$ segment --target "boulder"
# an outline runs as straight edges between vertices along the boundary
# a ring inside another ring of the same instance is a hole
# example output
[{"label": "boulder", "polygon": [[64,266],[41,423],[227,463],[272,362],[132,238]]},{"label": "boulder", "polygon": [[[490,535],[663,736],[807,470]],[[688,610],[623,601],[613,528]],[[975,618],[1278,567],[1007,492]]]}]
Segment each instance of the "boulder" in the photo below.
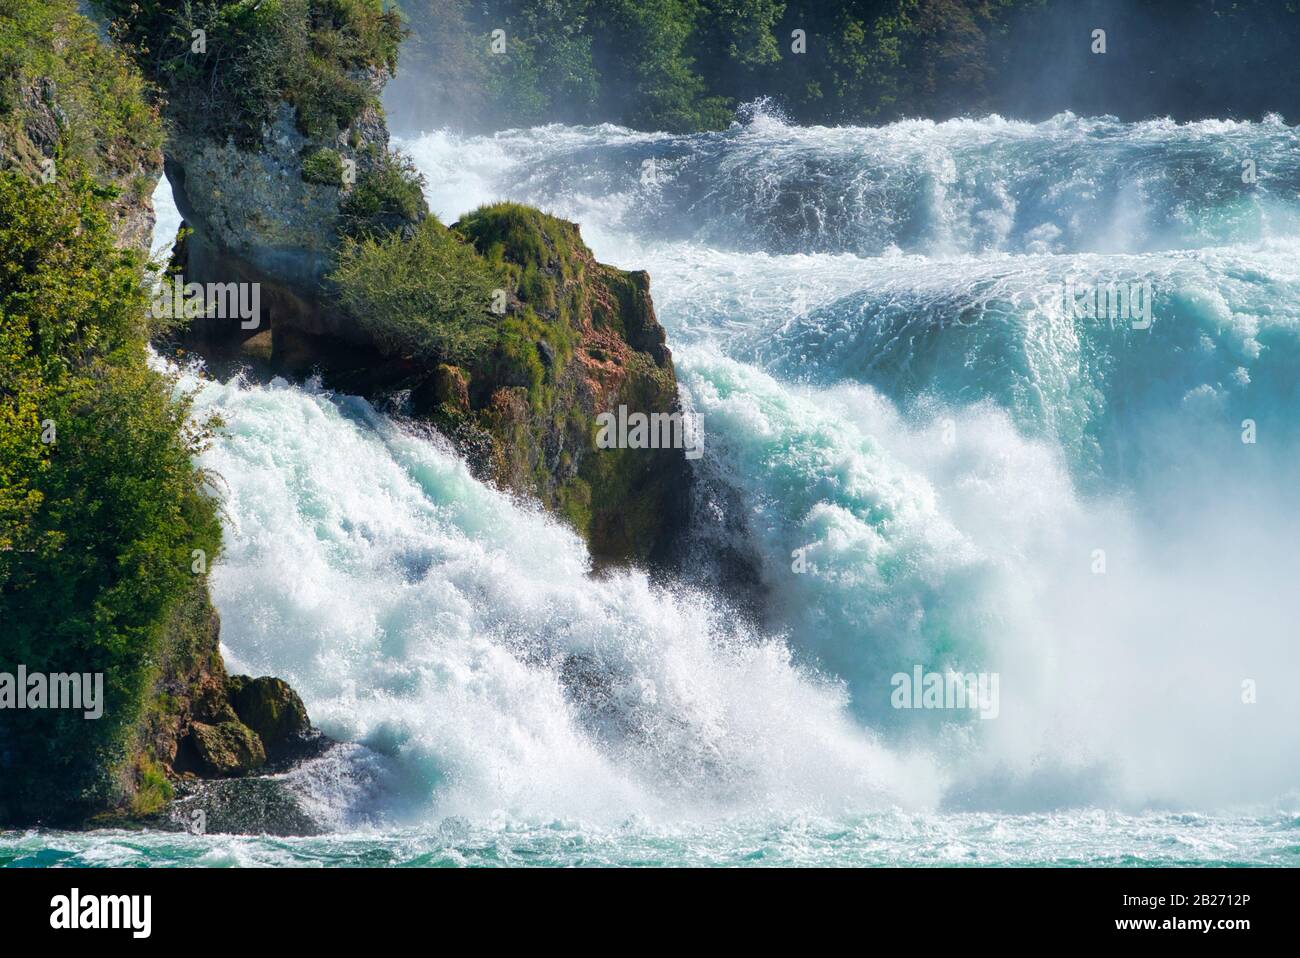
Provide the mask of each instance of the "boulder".
[{"label": "boulder", "polygon": [[300,697],[288,684],[279,678],[235,676],[227,683],[227,693],[230,703],[241,722],[256,733],[264,747],[267,757],[273,762],[297,757],[318,737]]},{"label": "boulder", "polygon": [[197,722],[191,723],[189,736],[183,746],[192,757],[199,775],[207,777],[229,777],[247,774],[265,765],[267,757],[261,741],[253,731],[241,723],[228,721],[213,726]]}]

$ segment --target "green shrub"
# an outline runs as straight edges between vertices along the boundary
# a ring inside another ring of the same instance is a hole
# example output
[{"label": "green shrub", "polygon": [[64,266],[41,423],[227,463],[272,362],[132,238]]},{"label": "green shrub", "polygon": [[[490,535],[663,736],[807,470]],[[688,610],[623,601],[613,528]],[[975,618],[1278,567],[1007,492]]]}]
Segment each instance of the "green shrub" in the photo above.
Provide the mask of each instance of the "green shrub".
[{"label": "green shrub", "polygon": [[436,360],[462,365],[482,353],[494,340],[495,321],[489,309],[498,281],[485,261],[467,243],[429,216],[422,220],[408,239],[398,234],[344,239],[337,269],[331,278],[339,288],[342,304],[378,346],[387,353],[432,362]]},{"label": "green shrub", "polygon": [[167,778],[164,770],[158,763],[142,756],[137,763],[136,771],[138,782],[138,790],[131,803],[131,813],[141,816],[160,812],[174,796],[174,790]]},{"label": "green shrub", "polygon": [[302,160],[301,178],[307,182],[330,186],[343,186],[343,161],[336,151],[326,148],[322,148],[310,153]]},{"label": "green shrub", "polygon": [[340,206],[340,229],[344,235],[354,238],[376,238],[417,222],[427,213],[423,192],[423,179],[409,159],[399,154],[390,154],[381,159],[372,167],[362,172],[357,183]]}]

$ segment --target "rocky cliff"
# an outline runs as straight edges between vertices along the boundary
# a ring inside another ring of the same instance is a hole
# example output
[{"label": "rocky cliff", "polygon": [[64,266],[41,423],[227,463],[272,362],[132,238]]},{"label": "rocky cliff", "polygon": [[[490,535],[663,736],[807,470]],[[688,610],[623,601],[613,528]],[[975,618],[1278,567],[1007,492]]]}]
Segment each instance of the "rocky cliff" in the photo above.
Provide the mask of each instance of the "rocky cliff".
[{"label": "rocky cliff", "polygon": [[257,772],[282,770],[296,761],[320,753],[329,743],[311,724],[300,698],[286,683],[273,677],[228,676],[219,648],[220,618],[210,603],[206,580],[200,578],[182,600],[173,606],[163,628],[148,705],[136,728],[131,760],[121,771],[121,793],[131,796],[130,811],[134,817],[159,812],[180,786],[196,780],[237,778]]},{"label": "rocky cliff", "polygon": [[214,317],[192,329],[194,335],[218,346],[222,340],[249,338],[279,328],[355,342],[361,340],[348,318],[336,310],[326,277],[334,267],[338,228],[345,200],[358,178],[364,185],[378,176],[388,149],[388,134],[375,106],[367,107],[350,128],[330,136],[310,137],[301,132],[293,106],[281,102],[254,149],[191,132],[176,123],[166,145],[166,173],[189,234],[174,267],[188,282],[259,282],[263,321],[249,333],[239,321]]},{"label": "rocky cliff", "polygon": [[454,226],[483,256],[499,264],[509,293],[502,324],[517,331],[511,340],[460,366],[444,366],[416,392],[417,405],[459,441],[481,473],[520,493],[533,494],[584,534],[597,561],[663,563],[669,559],[687,510],[688,476],[683,448],[603,448],[597,445],[597,416],[618,411],[681,417],[671,355],[654,312],[648,273],[623,271],[596,262],[575,225],[515,204],[499,204],[479,209]]},{"label": "rocky cliff", "polygon": [[[278,37],[286,60],[271,66],[250,54],[238,69],[263,80],[264,95],[236,121],[213,122],[230,98],[211,101],[212,72],[201,66],[179,73],[158,68],[168,57],[157,49],[201,23],[207,31],[207,50],[238,58],[251,42],[251,26],[234,13],[204,21],[140,13],[120,4],[117,33],[152,53],[142,60],[169,97],[166,170],[189,233],[177,246],[172,269],[189,283],[258,283],[261,314],[254,323],[228,314],[203,317],[190,325],[183,341],[216,364],[229,359],[282,375],[322,374],[329,386],[374,398],[411,397],[405,411],[431,421],[454,440],[478,474],[510,490],[535,497],[585,535],[597,562],[661,562],[670,555],[686,509],[687,473],[681,449],[597,448],[598,415],[619,411],[666,417],[680,415],[672,360],[650,298],[649,277],[597,264],[574,225],[510,203],[486,208],[447,229],[430,216],[415,171],[391,151],[377,95],[393,68],[397,41],[385,16],[366,4],[299,2],[279,4],[274,20],[258,21],[259,37]],[[293,81],[299,49],[334,70],[332,94],[304,93]]]}]

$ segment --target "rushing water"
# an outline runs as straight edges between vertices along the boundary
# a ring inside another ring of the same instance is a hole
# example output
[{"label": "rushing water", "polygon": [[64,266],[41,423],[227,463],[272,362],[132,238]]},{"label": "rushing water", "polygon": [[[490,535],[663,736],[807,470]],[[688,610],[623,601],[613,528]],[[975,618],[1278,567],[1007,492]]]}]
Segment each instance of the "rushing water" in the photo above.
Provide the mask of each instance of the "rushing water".
[{"label": "rushing water", "polygon": [[[483,201],[520,199],[576,221],[601,260],[648,271],[688,404],[702,416],[705,439],[695,523],[701,553],[723,540],[751,557],[767,595],[766,620],[744,627],[703,573],[659,589],[637,571],[593,579],[582,542],[543,514],[476,481],[445,444],[352,398],[286,383],[209,382],[187,372],[183,384],[229,425],[203,463],[223,476],[228,548],[211,581],[231,670],[282,675],[301,692],[315,721],[346,745],[285,778],[330,835],[299,839],[108,832],[0,835],[0,864],[721,864],[1296,863],[1300,858],[1300,651],[1295,571],[1300,545],[1300,133],[1278,121],[1122,124],[1064,115],[1038,125],[989,119],[837,129],[791,127],[759,110],[724,133],[683,136],[555,126],[468,139],[437,131],[403,143],[427,177],[430,204],[447,223]],[[997,675],[998,701],[986,720],[971,711],[894,709],[890,676],[916,668]],[[1078,314],[1063,292],[1114,283],[1147,288],[1149,314],[1100,319]],[[1255,160],[1259,182],[1242,183],[1242,159]]]}]

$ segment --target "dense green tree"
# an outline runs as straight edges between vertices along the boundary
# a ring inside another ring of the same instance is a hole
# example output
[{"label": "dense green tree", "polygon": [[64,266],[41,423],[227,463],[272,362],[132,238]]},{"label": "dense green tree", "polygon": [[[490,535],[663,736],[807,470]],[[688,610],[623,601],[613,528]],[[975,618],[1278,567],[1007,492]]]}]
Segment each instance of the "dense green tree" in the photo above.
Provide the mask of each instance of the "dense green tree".
[{"label": "dense green tree", "polygon": [[492,100],[496,90],[489,85],[488,40],[472,22],[472,6],[462,0],[405,0],[399,8],[408,34],[403,46],[400,69],[386,89],[390,122],[403,127],[414,128],[439,125],[443,118],[460,124],[473,117],[484,117],[496,107]]},{"label": "dense green tree", "polygon": [[592,61],[591,0],[509,0],[480,6],[459,0],[407,0],[399,7],[410,35],[403,53],[403,69],[388,90],[394,121],[404,125],[437,124],[441,118],[472,124],[490,119],[494,126],[518,126],[554,121],[587,122],[595,113],[599,92],[598,76]]},{"label": "dense green tree", "polygon": [[622,121],[634,126],[679,131],[721,126],[730,119],[729,105],[723,97],[709,94],[703,78],[695,71],[691,48],[702,23],[703,8],[697,0],[608,0],[594,8],[592,22],[597,42],[594,57],[602,82],[600,108],[604,116],[620,115]]},{"label": "dense green tree", "polygon": [[[1035,118],[1068,109],[1083,113],[1115,113],[1123,117],[1294,114],[1300,70],[1287,54],[1300,37],[1300,3],[1291,0],[900,0],[402,0],[402,10],[419,40],[403,55],[403,73],[389,94],[400,125],[429,127],[449,124],[481,129],[550,122],[617,122],[639,127],[679,131],[724,127],[738,104],[766,96],[802,123],[883,122],[904,116],[944,117],[992,111]],[[1091,29],[1107,26],[1111,47],[1104,59],[1089,53]],[[507,53],[488,53],[493,29],[506,30]],[[803,31],[805,51],[791,49],[794,30]]]},{"label": "dense green tree", "polygon": [[147,102],[144,82],[124,56],[102,43],[73,0],[0,0],[0,673],[102,673],[102,717],[87,720],[78,709],[5,710],[0,713],[0,821],[63,820],[108,807],[130,792],[135,731],[145,710],[168,623],[176,608],[205,590],[205,579],[193,571],[196,548],[211,562],[221,548],[216,506],[191,458],[206,440],[206,430],[190,421],[188,405],[173,398],[173,383],[148,365],[146,343],[151,332],[143,257],[132,249],[143,204],[156,183],[163,132],[157,110]]},{"label": "dense green tree", "polygon": [[116,249],[97,188],[84,179],[72,184],[36,184],[14,172],[0,174],[0,524],[0,672],[103,673],[105,698],[102,718],[91,721],[71,710],[5,711],[1,809],[55,819],[111,799],[112,773],[128,755],[129,735],[141,713],[163,621],[194,583],[194,549],[210,560],[220,549],[220,529],[214,505],[191,461],[205,439],[205,431],[189,422],[186,402],[174,400],[168,379],[148,367],[145,354],[147,305],[138,255]]}]

